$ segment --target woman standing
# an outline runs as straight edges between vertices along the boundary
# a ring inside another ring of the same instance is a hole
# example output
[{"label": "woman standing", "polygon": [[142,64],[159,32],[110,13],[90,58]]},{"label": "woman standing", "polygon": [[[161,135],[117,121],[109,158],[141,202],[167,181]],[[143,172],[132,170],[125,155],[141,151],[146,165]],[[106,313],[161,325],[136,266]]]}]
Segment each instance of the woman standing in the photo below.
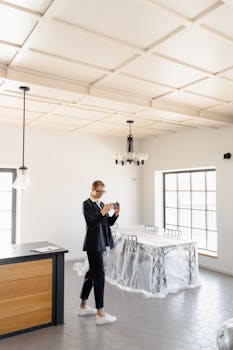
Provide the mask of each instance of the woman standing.
[{"label": "woman standing", "polygon": [[[108,314],[104,312],[104,295],[105,275],[103,257],[103,253],[108,245],[110,249],[113,249],[114,245],[113,239],[110,226],[114,224],[118,217],[120,210],[120,206],[118,202],[114,210],[115,210],[113,215],[109,216],[108,212],[114,208],[113,203],[105,204],[100,200],[105,191],[105,186],[103,182],[99,180],[93,182],[91,196],[83,204],[83,211],[86,223],[86,227],[87,229],[83,249],[85,252],[86,250],[89,263],[89,269],[85,276],[82,290],[80,295],[81,301],[78,313],[79,316],[96,315],[96,324],[100,325],[116,322],[116,317]],[[94,291],[96,309],[89,307],[86,303],[93,285]]]}]

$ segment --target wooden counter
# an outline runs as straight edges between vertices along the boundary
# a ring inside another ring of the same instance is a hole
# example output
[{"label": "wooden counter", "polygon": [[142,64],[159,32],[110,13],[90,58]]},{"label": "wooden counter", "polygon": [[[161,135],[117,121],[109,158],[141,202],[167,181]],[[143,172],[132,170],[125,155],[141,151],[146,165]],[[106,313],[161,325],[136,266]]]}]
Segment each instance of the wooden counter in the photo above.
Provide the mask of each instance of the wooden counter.
[{"label": "wooden counter", "polygon": [[49,242],[36,242],[32,243],[18,244],[8,245],[0,248],[0,339],[4,337],[10,336],[40,328],[53,325],[59,325],[64,323],[64,253],[69,252],[61,247],[55,251],[44,253],[40,253],[31,251],[32,248],[39,248],[54,245]]}]

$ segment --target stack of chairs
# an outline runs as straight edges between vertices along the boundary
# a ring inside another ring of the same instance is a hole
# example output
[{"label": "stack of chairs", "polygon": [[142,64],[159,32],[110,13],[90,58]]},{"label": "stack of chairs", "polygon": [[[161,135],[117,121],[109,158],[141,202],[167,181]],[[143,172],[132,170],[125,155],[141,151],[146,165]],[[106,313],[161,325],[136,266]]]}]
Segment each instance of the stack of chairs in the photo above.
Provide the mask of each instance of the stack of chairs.
[{"label": "stack of chairs", "polygon": [[176,230],[164,228],[163,231],[163,235],[166,237],[178,239],[182,239],[183,237],[182,231],[178,230]]},{"label": "stack of chairs", "polygon": [[153,232],[158,233],[158,227],[149,225],[144,225],[144,231],[147,232]]}]

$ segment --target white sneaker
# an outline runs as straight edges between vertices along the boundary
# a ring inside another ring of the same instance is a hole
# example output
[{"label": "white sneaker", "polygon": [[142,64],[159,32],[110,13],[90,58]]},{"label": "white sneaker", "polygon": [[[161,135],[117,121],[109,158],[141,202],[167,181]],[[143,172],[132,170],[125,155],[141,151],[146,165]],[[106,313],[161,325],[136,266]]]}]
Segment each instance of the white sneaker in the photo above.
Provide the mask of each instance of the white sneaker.
[{"label": "white sneaker", "polygon": [[77,313],[78,316],[82,316],[95,315],[97,314],[97,310],[93,308],[88,306],[87,304],[85,308],[79,308],[78,312]]},{"label": "white sneaker", "polygon": [[96,315],[96,324],[98,325],[109,324],[113,323],[118,319],[114,316],[110,315],[106,313],[105,312],[104,316],[100,317],[102,316]]}]

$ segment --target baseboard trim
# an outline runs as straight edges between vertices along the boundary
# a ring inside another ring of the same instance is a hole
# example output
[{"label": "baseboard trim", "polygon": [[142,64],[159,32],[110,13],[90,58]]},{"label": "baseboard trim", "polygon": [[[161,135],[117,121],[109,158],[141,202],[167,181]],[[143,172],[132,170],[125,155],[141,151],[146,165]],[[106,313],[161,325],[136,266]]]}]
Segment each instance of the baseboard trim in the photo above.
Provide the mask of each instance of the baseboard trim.
[{"label": "baseboard trim", "polygon": [[210,267],[203,264],[199,264],[199,267],[202,268],[206,269],[210,271],[217,272],[225,275],[232,276],[233,276],[233,272],[231,271],[230,271],[223,269],[214,267]]}]

